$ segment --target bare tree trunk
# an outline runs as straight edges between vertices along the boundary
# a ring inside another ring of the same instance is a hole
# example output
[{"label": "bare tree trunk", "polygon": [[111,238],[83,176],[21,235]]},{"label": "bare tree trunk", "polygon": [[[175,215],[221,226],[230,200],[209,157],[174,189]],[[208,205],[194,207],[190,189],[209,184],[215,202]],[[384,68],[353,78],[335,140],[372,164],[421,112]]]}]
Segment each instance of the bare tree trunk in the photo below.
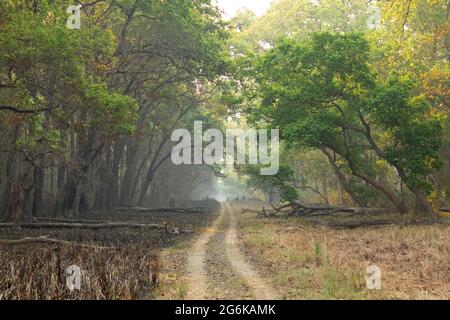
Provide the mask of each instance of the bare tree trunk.
[{"label": "bare tree trunk", "polygon": [[142,205],[145,197],[151,184],[154,180],[155,174],[162,164],[169,158],[171,154],[170,153],[159,160],[161,152],[162,152],[167,141],[167,137],[163,137],[161,142],[158,147],[152,160],[143,184],[140,194],[138,202],[139,205]]},{"label": "bare tree trunk", "polygon": [[[392,164],[391,164],[397,171],[399,175],[402,180],[411,191],[415,194],[416,198],[427,213],[432,216],[437,216],[437,213],[432,207],[427,200],[422,190],[421,190],[415,186],[408,183],[408,180],[404,171],[402,167]],[[383,151],[378,145],[372,136],[371,133],[370,127],[363,117],[362,113],[360,113],[359,116],[362,122],[366,129],[366,136],[373,149],[377,156],[383,159],[387,159]]]},{"label": "bare tree trunk", "polygon": [[110,203],[111,207],[115,207],[120,204],[119,183],[120,179],[119,170],[120,165],[123,156],[124,146],[123,137],[119,141],[114,144],[113,149],[114,150],[113,155],[113,161],[111,171],[111,183],[109,187],[108,196],[108,203]]},{"label": "bare tree trunk", "polygon": [[[348,183],[346,178],[339,167],[336,163],[336,159],[335,158],[327,149],[323,148],[322,151],[327,157],[335,172],[339,182],[339,184],[350,196],[360,207],[365,207],[367,206],[367,202],[361,199],[350,187]],[[342,199],[342,203],[343,202],[343,198],[341,195]]]},{"label": "bare tree trunk", "polygon": [[23,198],[21,214],[20,220],[26,222],[32,221],[33,215],[33,199],[35,187],[34,186],[34,175],[30,169],[24,175],[24,182],[20,188],[23,189]]},{"label": "bare tree trunk", "polygon": [[42,210],[43,197],[44,179],[44,170],[42,167],[38,166],[34,168],[34,192],[33,207],[32,212],[33,216],[41,216]]},{"label": "bare tree trunk", "polygon": [[126,166],[124,175],[122,180],[120,194],[120,201],[121,205],[126,205],[124,206],[132,205],[132,187],[135,182],[134,179],[137,168],[136,163],[136,156],[138,149],[138,144],[130,139],[127,145],[126,156]]},{"label": "bare tree trunk", "polygon": [[322,182],[323,190],[324,199],[327,205],[331,204],[329,202],[328,191],[327,180],[325,179],[324,178]]}]

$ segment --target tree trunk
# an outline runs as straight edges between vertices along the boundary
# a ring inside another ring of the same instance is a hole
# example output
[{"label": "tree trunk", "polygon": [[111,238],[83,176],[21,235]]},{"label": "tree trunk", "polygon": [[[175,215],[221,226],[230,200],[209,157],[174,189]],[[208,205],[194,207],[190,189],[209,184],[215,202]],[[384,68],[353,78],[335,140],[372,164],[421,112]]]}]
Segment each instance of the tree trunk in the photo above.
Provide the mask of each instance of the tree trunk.
[{"label": "tree trunk", "polygon": [[131,193],[132,187],[135,182],[134,180],[136,169],[136,156],[138,148],[138,144],[130,140],[127,145],[126,156],[126,166],[121,185],[120,194],[120,201],[121,205],[126,205],[124,206],[132,205],[132,197]]},{"label": "tree trunk", "polygon": [[44,170],[42,167],[38,166],[34,168],[34,195],[33,204],[32,215],[35,216],[41,216],[42,208],[43,197],[44,179]]},{"label": "tree trunk", "polygon": [[346,178],[337,164],[335,159],[328,150],[324,149],[321,149],[322,151],[327,157],[335,172],[338,179],[340,185],[348,194],[353,200],[356,203],[361,207],[365,207],[367,206],[367,202],[361,199],[350,187],[348,183]]}]

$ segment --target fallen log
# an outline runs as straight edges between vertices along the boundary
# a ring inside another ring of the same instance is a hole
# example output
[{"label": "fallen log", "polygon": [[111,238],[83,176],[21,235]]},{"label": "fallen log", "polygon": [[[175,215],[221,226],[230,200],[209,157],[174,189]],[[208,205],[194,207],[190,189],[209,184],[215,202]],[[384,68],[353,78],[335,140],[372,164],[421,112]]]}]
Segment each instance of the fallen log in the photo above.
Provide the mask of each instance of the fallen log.
[{"label": "fallen log", "polygon": [[439,212],[450,212],[450,208],[441,208],[437,210],[441,211]]},{"label": "fallen log", "polygon": [[[131,223],[116,222],[102,223],[57,223],[38,223],[23,223],[19,224],[9,223],[0,223],[0,228],[9,228],[32,229],[78,229],[97,230],[106,229],[129,228],[133,229],[156,230],[165,232],[167,234],[189,234],[194,232],[191,230],[182,230],[178,228],[169,228],[168,224],[159,225],[161,224],[153,224]],[[178,229],[177,233],[174,231]]]},{"label": "fallen log", "polygon": [[390,214],[388,215],[393,215],[396,213],[392,209],[384,208],[337,208],[332,210],[313,213],[307,214],[308,217],[321,216],[326,216],[338,214],[348,214],[347,217],[362,216],[376,216]]},{"label": "fallen log", "polygon": [[308,205],[304,205],[297,201],[295,201],[282,205],[280,207],[276,207],[273,205],[271,205],[275,212],[272,212],[272,216],[281,212],[285,209],[290,209],[289,215],[294,216],[308,216],[329,215],[337,213],[354,213],[357,211],[353,208],[340,207],[324,205],[314,206]]},{"label": "fallen log", "polygon": [[73,246],[96,249],[104,250],[109,249],[118,249],[114,247],[104,247],[93,245],[83,244],[69,241],[50,238],[47,236],[43,236],[39,237],[31,238],[33,237],[27,237],[20,239],[0,239],[0,245],[14,245],[35,244],[39,243],[50,244],[55,244]]},{"label": "fallen log", "polygon": [[98,220],[78,219],[59,218],[41,217],[34,217],[35,222],[36,221],[49,222],[71,223],[89,223],[93,224],[106,223],[116,223],[113,221]]},{"label": "fallen log", "polygon": [[263,205],[263,209],[262,207],[261,211],[257,211],[254,213],[257,213],[257,217],[273,217],[280,213],[285,209],[291,208],[291,204],[286,204],[279,207],[276,207],[272,204],[269,205],[273,208],[273,211],[268,211]]},{"label": "fallen log", "polygon": [[351,208],[347,208],[330,206],[310,206],[304,205],[296,201],[276,207],[271,204],[273,211],[268,211],[263,207],[262,211],[258,212],[258,216],[265,216],[263,217],[274,216],[287,210],[285,209],[289,209],[287,213],[290,216],[322,216],[329,215],[337,213],[355,213],[355,209]]},{"label": "fallen log", "polygon": [[281,207],[275,207],[272,203],[271,206],[276,212],[279,212],[283,210],[284,209],[291,208],[292,206],[292,204],[290,203],[287,204],[279,206]]},{"label": "fallen log", "polygon": [[246,208],[245,208],[241,210],[241,213],[259,213],[259,211],[257,210]]},{"label": "fallen log", "polygon": [[0,223],[0,228],[10,228],[35,229],[90,229],[94,230],[101,229],[126,228],[143,229],[149,229],[166,230],[168,225],[150,224],[124,223],[117,223],[99,223],[95,224],[79,223],[22,223],[18,224],[10,223]]},{"label": "fallen log", "polygon": [[348,217],[361,216],[366,216],[370,215],[374,216],[385,215],[400,215],[400,213],[390,208],[354,208],[355,212],[347,216],[350,216]]},{"label": "fallen log", "polygon": [[314,212],[314,210],[313,209],[311,213],[306,213],[303,215],[311,217],[318,216],[327,216],[339,213],[350,213],[355,214],[355,210],[350,208],[337,208],[335,209],[325,209],[324,211],[320,211]]},{"label": "fallen log", "polygon": [[133,212],[154,213],[161,212],[172,213],[204,213],[207,209],[203,207],[187,208],[152,208],[130,207],[118,207],[120,208],[116,208],[112,209],[115,211],[128,212]]},{"label": "fallen log", "polygon": [[355,208],[340,207],[325,205],[314,206],[308,205],[304,205],[296,201],[291,204],[293,210],[291,215],[302,216],[323,216],[330,215],[338,213],[354,213],[356,212]]},{"label": "fallen log", "polygon": [[323,205],[314,206],[310,205],[304,205],[297,201],[294,201],[277,207],[271,204],[273,211],[269,211],[264,208],[261,211],[257,212],[258,216],[262,216],[267,217],[274,216],[284,212],[291,216],[311,217],[320,216],[328,216],[338,214],[350,214],[347,216],[372,215],[380,215],[389,213],[393,215],[392,209],[384,208],[356,208],[342,207]]},{"label": "fallen log", "polygon": [[392,225],[401,226],[424,225],[450,225],[450,219],[416,219],[414,220],[405,221],[397,220],[389,220],[367,221],[359,221],[337,222],[314,221],[310,221],[317,227],[318,226],[326,227],[334,229],[353,229],[362,227],[383,226]]}]

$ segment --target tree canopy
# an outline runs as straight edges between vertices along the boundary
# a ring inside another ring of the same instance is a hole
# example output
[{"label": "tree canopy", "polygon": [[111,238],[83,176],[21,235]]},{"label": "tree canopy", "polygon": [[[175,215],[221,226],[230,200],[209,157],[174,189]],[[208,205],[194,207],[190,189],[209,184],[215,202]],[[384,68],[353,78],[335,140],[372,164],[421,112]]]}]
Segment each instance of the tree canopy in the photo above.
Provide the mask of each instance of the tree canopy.
[{"label": "tree canopy", "polygon": [[273,2],[267,13],[259,17],[243,9],[226,22],[210,0],[123,0],[77,1],[81,6],[81,29],[67,29],[67,0],[6,0],[0,2],[0,211],[5,219],[29,220],[40,215],[86,215],[91,212],[109,210],[113,207],[164,203],[175,196],[188,200],[203,193],[211,197],[218,187],[216,176],[222,177],[221,168],[206,166],[175,166],[170,160],[172,148],[171,133],[178,128],[192,128],[194,121],[201,120],[209,127],[226,128],[230,123],[247,122],[256,127],[280,129],[282,141],[281,167],[277,176],[258,177],[259,167],[235,167],[239,173],[246,176],[251,187],[261,189],[271,201],[295,201],[333,203],[363,206],[391,206],[400,212],[425,211],[434,215],[438,204],[450,199],[449,40],[449,2],[445,0],[414,0],[400,1],[282,0]]}]

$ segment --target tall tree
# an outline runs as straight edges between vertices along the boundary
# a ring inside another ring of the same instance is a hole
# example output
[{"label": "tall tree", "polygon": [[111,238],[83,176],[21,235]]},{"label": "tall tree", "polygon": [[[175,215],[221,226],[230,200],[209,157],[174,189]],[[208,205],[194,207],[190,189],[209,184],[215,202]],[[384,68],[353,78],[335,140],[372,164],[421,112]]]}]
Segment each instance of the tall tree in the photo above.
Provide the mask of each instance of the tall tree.
[{"label": "tall tree", "polygon": [[386,161],[398,174],[427,212],[434,213],[425,196],[428,190],[427,175],[440,167],[440,163],[438,154],[441,144],[442,128],[440,119],[432,115],[430,105],[423,97],[413,96],[411,84],[394,76],[385,82],[378,80],[369,67],[369,45],[361,34],[336,35],[325,33],[315,35],[304,41],[285,40],[262,57],[256,69],[256,78],[261,95],[261,105],[253,110],[260,119],[270,122],[273,126],[283,128],[282,135],[287,142],[321,149],[326,154],[335,153],[343,160],[353,174],[380,191],[402,212],[406,212],[406,207],[396,191],[385,181],[377,176],[373,166],[376,159]]}]

